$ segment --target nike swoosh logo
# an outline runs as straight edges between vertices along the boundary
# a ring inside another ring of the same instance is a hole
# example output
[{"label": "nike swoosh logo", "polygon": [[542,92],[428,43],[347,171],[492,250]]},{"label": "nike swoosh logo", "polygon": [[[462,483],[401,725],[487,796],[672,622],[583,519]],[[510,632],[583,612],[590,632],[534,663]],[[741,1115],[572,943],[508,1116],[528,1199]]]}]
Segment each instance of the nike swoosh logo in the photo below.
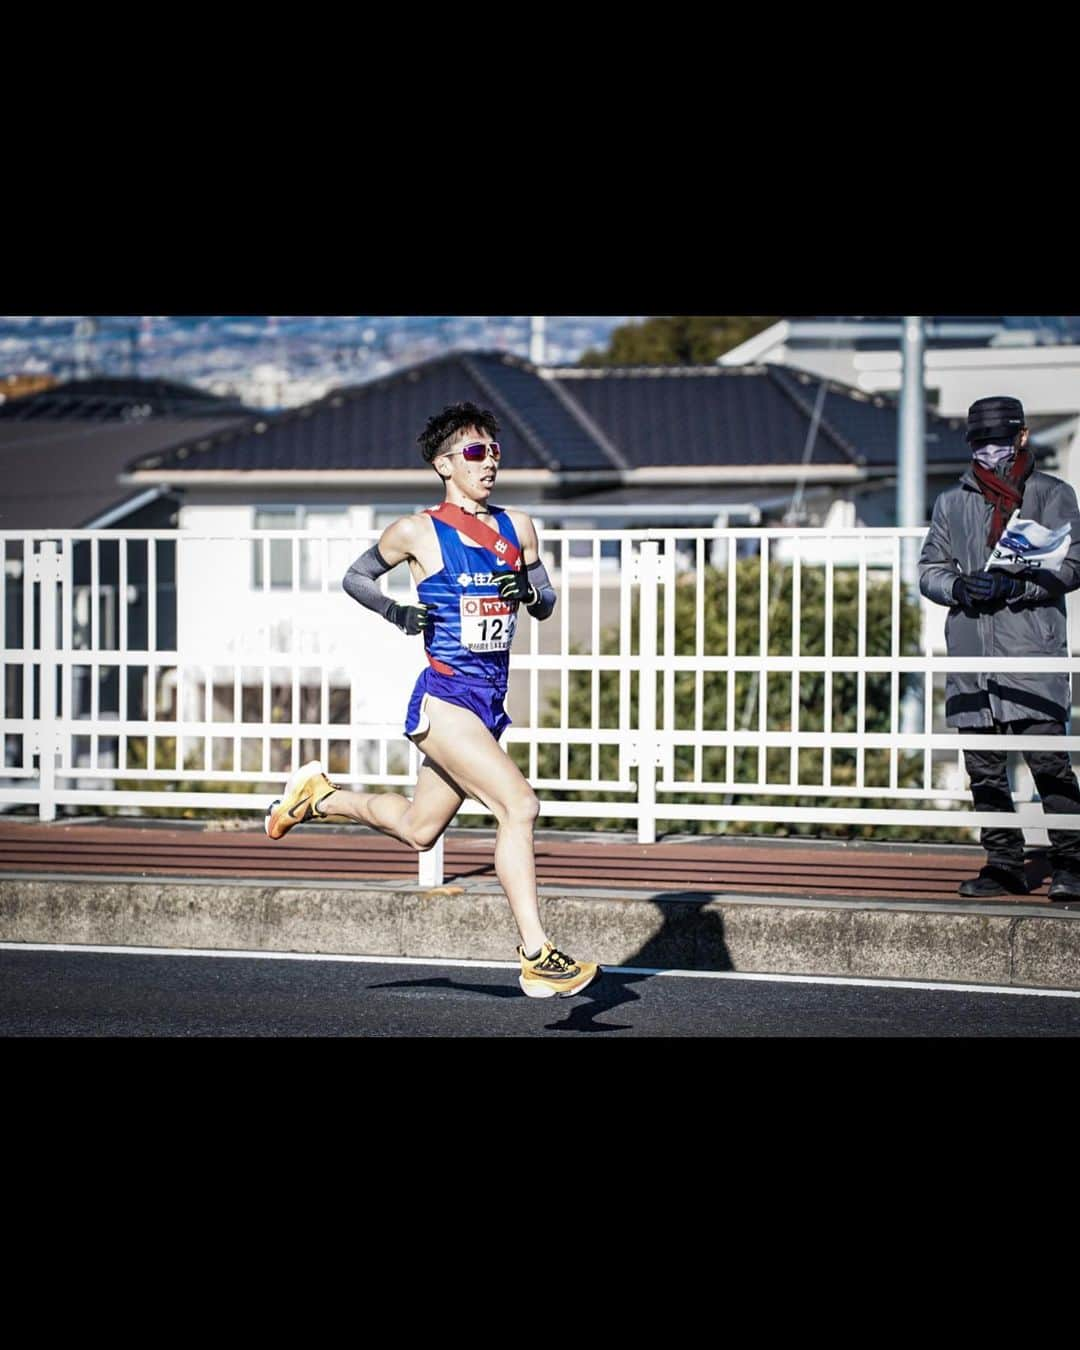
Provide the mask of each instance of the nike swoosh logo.
[{"label": "nike swoosh logo", "polygon": [[290,818],[300,820],[303,818],[296,815],[297,810],[305,805],[311,798],[311,794],[303,798],[288,810],[287,814]]}]

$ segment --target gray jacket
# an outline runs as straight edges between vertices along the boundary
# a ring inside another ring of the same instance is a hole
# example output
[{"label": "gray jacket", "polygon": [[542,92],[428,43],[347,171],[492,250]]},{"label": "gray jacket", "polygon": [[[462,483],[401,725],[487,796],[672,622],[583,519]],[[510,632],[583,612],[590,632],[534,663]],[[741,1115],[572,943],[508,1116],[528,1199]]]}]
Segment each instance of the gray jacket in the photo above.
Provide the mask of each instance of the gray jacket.
[{"label": "gray jacket", "polygon": [[[1074,489],[1067,482],[1035,470],[1025,481],[1019,515],[1053,529],[1070,521],[1073,541],[1059,572],[1028,573],[1023,594],[1014,600],[966,611],[952,601],[955,577],[983,569],[992,550],[987,541],[993,507],[983,496],[971,468],[966,470],[957,486],[938,496],[919,562],[920,590],[931,602],[951,606],[945,628],[947,651],[950,656],[1069,656],[1065,594],[1080,587],[1080,514]],[[950,727],[965,728],[1029,719],[1068,722],[1071,705],[1071,683],[1069,674],[949,672],[946,683],[946,720]]]}]

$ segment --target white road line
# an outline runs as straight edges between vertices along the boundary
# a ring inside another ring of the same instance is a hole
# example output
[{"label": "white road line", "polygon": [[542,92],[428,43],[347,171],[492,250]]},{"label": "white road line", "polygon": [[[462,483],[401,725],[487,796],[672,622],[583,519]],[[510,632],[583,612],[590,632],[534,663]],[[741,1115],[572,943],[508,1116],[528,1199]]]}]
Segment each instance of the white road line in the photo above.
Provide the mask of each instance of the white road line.
[{"label": "white road line", "polygon": [[[0,942],[0,951],[39,951],[156,956],[175,956],[403,965],[519,970],[519,962],[392,956],[254,951],[213,949],[156,948],[150,947]],[[774,983],[800,983],[892,989],[899,988],[936,991],[1080,998],[1080,991],[1035,987],[1020,987],[794,974],[683,970],[675,968],[623,967],[605,965],[601,968],[607,973],[696,979],[756,981]]]}]

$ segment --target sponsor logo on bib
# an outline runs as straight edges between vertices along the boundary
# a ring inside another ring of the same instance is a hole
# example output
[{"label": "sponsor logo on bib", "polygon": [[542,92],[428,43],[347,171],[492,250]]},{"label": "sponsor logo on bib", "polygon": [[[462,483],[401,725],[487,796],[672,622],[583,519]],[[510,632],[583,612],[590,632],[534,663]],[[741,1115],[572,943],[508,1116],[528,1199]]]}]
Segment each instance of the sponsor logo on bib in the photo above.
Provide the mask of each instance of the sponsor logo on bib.
[{"label": "sponsor logo on bib", "polygon": [[474,652],[499,652],[508,650],[512,641],[516,624],[516,613],[509,602],[497,596],[466,597],[462,596],[460,604],[461,643]]}]

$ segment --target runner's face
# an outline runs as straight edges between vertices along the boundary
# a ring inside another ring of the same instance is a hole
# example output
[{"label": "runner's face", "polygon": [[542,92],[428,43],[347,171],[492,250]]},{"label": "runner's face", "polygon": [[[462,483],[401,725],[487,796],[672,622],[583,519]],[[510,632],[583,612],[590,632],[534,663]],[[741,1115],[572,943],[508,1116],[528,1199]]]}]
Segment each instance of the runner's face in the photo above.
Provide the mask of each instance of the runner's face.
[{"label": "runner's face", "polygon": [[481,461],[467,460],[460,452],[464,446],[477,443],[491,444],[494,439],[490,434],[467,427],[457,434],[448,451],[439,457],[442,465],[441,472],[448,484],[452,483],[473,501],[484,502],[491,496],[497,476],[498,465],[489,453]]}]

